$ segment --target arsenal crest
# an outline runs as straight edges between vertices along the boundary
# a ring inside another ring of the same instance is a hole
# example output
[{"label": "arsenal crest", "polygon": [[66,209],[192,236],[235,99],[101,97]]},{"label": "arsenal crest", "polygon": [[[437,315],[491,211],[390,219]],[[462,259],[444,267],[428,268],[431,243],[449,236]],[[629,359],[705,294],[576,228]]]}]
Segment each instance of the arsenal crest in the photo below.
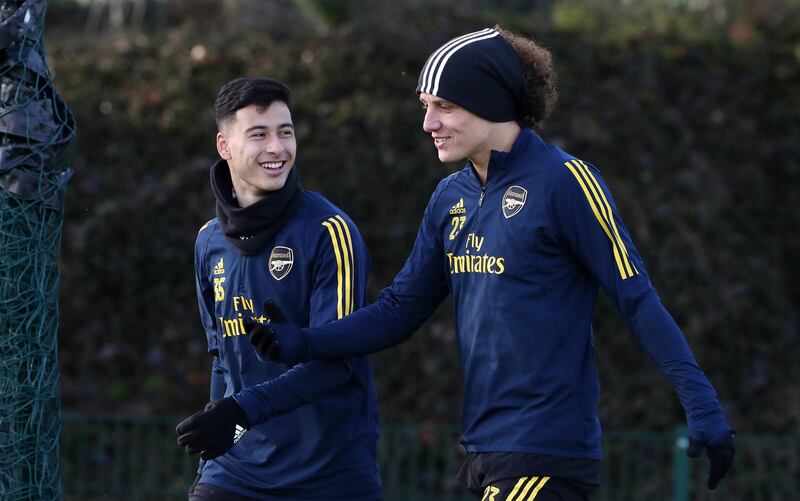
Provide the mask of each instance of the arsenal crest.
[{"label": "arsenal crest", "polygon": [[527,197],[527,189],[515,185],[510,187],[509,187],[503,196],[501,201],[503,214],[506,219],[513,217],[520,212],[524,205]]},{"label": "arsenal crest", "polygon": [[269,257],[268,263],[269,267],[269,272],[272,276],[274,278],[279,281],[286,277],[292,269],[294,258],[292,249],[284,246],[276,246],[272,251]]}]

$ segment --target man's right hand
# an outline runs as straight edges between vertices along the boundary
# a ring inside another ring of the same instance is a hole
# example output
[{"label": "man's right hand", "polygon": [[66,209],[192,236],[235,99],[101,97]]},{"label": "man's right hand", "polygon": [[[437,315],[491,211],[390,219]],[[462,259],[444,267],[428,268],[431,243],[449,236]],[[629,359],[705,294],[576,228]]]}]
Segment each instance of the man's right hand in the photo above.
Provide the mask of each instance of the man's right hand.
[{"label": "man's right hand", "polygon": [[245,322],[245,326],[251,341],[256,350],[265,358],[271,361],[278,361],[280,358],[280,345],[276,339],[274,329],[268,324],[261,324],[253,322]]}]

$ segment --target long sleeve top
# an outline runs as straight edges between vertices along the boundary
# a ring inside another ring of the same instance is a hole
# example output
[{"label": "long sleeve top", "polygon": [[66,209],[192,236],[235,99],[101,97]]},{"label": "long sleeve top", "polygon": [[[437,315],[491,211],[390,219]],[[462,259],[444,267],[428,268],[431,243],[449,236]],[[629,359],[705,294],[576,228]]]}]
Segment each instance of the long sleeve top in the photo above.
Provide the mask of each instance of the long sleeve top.
[{"label": "long sleeve top", "polygon": [[364,304],[370,260],[362,237],[349,217],[316,192],[304,191],[300,206],[261,253],[243,256],[226,239],[216,218],[199,231],[195,249],[196,282],[201,321],[205,331],[209,352],[215,355],[212,377],[214,397],[232,396],[245,412],[251,428],[226,454],[201,464],[201,481],[258,499],[274,500],[293,499],[320,500],[324,499],[373,500],[382,496],[375,452],[379,428],[377,400],[369,362],[365,357],[313,361],[296,365],[271,362],[258,358],[244,329],[244,319],[268,323],[262,304],[268,297],[276,302],[289,320],[301,326],[317,327],[346,316]]},{"label": "long sleeve top", "polygon": [[401,271],[375,302],[341,321],[302,331],[300,336],[290,336],[286,328],[277,332],[286,359],[324,359],[374,352],[404,341],[430,316],[448,292],[453,295],[456,330],[465,386],[462,413],[463,443],[470,452],[505,451],[589,459],[601,458],[600,426],[596,410],[600,390],[595,368],[595,338],[591,326],[600,287],[608,294],[643,350],[672,383],[685,410],[691,435],[706,442],[719,439],[730,430],[713,387],[700,369],[682,333],[661,302],[598,168],[545,142],[533,130],[523,129],[509,152],[492,151],[486,181],[483,185],[470,165],[442,180],[429,200],[412,252]]}]

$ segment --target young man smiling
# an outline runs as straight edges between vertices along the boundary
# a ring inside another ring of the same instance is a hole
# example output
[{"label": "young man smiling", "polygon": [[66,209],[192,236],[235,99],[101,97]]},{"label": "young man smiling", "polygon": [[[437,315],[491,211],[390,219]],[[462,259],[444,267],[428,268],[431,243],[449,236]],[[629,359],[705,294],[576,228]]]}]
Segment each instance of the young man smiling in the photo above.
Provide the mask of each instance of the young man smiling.
[{"label": "young man smiling", "polygon": [[465,383],[462,417],[463,443],[469,453],[458,476],[483,500],[584,500],[599,483],[600,432],[596,408],[600,392],[594,364],[594,337],[591,325],[600,286],[605,290],[631,328],[641,347],[671,382],[685,411],[691,438],[688,452],[695,457],[705,448],[711,461],[707,484],[712,490],[727,472],[734,456],[733,435],[713,388],[695,360],[680,329],[663,306],[599,171],[587,162],[546,143],[538,133],[557,97],[557,86],[549,52],[530,40],[497,28],[470,33],[447,42],[429,57],[420,75],[417,92],[425,110],[423,130],[431,135],[441,162],[468,160],[464,169],[443,179],[429,200],[412,253],[391,286],[384,290],[377,302],[340,321],[316,328],[300,329],[288,322],[272,324],[264,335],[271,342],[258,344],[274,358],[285,361],[333,358],[382,350],[405,340],[430,316],[449,292],[453,294],[459,349]]},{"label": "young man smiling", "polygon": [[281,101],[274,101],[265,109],[251,104],[235,113],[235,120],[223,121],[223,131],[219,131],[216,139],[218,153],[227,163],[232,174],[231,178],[238,203],[242,207],[250,206],[271,192],[275,192],[283,188],[293,166],[296,153],[296,140],[290,112],[287,104]]},{"label": "young man smiling", "polygon": [[[195,246],[196,282],[200,314],[213,364],[210,402],[205,409],[177,425],[178,443],[190,453],[200,453],[202,459],[196,481],[189,494],[190,501],[277,500],[291,499],[372,501],[382,498],[377,466],[378,409],[370,367],[365,357],[287,365],[257,359],[246,332],[271,320],[286,319],[303,326],[319,326],[347,315],[363,304],[370,260],[361,236],[349,217],[319,194],[302,189],[294,163],[297,149],[287,86],[269,78],[239,78],[222,87],[216,101],[217,149],[221,159],[211,167],[211,182],[218,216],[200,229]],[[276,298],[275,302],[260,303],[266,298]]]}]

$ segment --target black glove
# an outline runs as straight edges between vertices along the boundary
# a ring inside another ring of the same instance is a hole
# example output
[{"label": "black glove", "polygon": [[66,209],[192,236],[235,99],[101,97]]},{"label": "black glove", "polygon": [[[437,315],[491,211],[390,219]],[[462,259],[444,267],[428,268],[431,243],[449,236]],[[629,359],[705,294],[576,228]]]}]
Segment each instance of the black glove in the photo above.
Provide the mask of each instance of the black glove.
[{"label": "black glove", "polygon": [[[263,324],[255,322],[250,319],[244,319],[244,326],[252,344],[262,356],[269,360],[274,361],[279,360],[281,355],[280,346],[277,340],[275,332],[270,324]],[[286,322],[286,317],[277,305],[273,300],[266,300],[263,306],[265,313],[268,318],[270,323],[277,323]]]},{"label": "black glove", "polygon": [[177,425],[176,430],[178,437],[177,442],[179,446],[184,447],[189,454],[201,453],[200,457],[204,460],[212,459],[223,454],[239,441],[250,426],[243,410],[231,396],[207,404],[204,411],[192,415]]},{"label": "black glove", "polygon": [[706,444],[691,437],[689,439],[689,445],[687,451],[689,457],[696,458],[700,456],[704,447],[708,449],[707,454],[710,460],[710,466],[707,478],[707,484],[709,489],[715,489],[719,483],[721,479],[725,477],[731,466],[735,453],[733,442],[734,433],[730,432],[724,439],[714,444]]}]

